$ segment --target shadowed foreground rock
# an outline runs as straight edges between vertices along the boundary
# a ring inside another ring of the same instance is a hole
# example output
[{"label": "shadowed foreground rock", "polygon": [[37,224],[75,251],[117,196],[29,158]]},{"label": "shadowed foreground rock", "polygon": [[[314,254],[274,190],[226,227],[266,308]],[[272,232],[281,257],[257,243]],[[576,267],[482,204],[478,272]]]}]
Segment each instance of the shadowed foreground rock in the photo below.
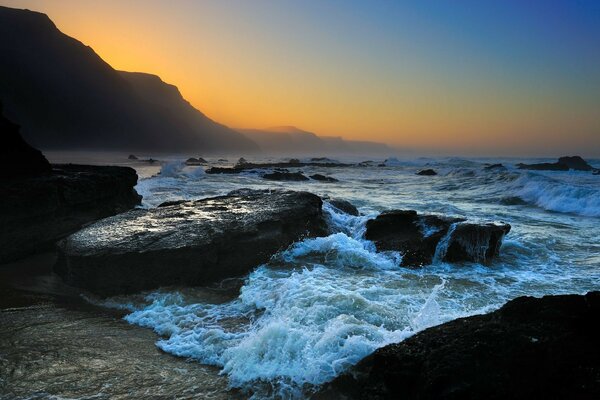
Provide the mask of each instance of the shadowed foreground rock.
[{"label": "shadowed foreground rock", "polygon": [[576,295],[548,296],[541,298],[521,297],[509,302],[500,309],[489,314],[455,320],[426,330],[400,343],[385,346],[363,360],[349,373],[337,378],[315,398],[322,399],[584,399],[600,399],[600,292],[591,292],[584,296]]},{"label": "shadowed foreground rock", "polygon": [[398,251],[403,255],[402,266],[419,266],[431,264],[435,257],[447,262],[473,261],[485,263],[498,254],[503,238],[510,230],[510,224],[479,224],[467,223],[464,219],[443,217],[432,215],[418,215],[416,211],[410,210],[395,210],[385,212],[367,222],[365,238],[374,242],[378,251]]},{"label": "shadowed foreground rock", "polygon": [[0,244],[0,264],[53,247],[55,242],[90,222],[131,209],[140,203],[140,197],[134,190],[137,180],[137,175],[134,169],[123,167],[68,165],[54,165],[51,173],[33,177],[3,181],[0,187]]},{"label": "shadowed foreground rock", "polygon": [[519,169],[536,170],[544,170],[567,171],[571,169],[581,171],[592,171],[595,169],[590,165],[583,159],[579,156],[563,156],[565,157],[560,157],[558,161],[554,163],[549,163],[527,164],[521,163],[516,165]]},{"label": "shadowed foreground rock", "polygon": [[102,220],[70,236],[59,244],[59,259],[55,269],[66,282],[103,296],[128,293],[170,285],[202,285],[245,274],[260,264],[266,262],[273,254],[305,236],[326,235],[326,227],[322,213],[322,201],[318,196],[305,192],[258,190],[241,189],[224,196],[192,201],[171,202],[154,209],[138,209]]}]

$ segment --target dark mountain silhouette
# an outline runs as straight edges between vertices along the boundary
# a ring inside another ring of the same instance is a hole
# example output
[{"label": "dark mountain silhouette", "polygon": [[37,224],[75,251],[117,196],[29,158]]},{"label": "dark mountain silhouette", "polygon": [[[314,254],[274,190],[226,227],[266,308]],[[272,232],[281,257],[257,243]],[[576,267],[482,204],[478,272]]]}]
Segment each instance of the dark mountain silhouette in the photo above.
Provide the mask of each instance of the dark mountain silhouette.
[{"label": "dark mountain silhouette", "polygon": [[314,133],[302,130],[292,126],[281,126],[262,130],[252,129],[245,129],[240,131],[259,145],[262,150],[266,152],[273,152],[293,154],[376,154],[389,153],[391,150],[387,145],[379,143],[363,141],[356,141],[346,140],[340,137],[333,137],[319,136]]},{"label": "dark mountain silhouette", "polygon": [[47,149],[121,149],[163,151],[253,151],[258,149],[256,144],[239,133],[211,120],[190,105],[181,95],[176,87],[165,83],[157,76],[147,74],[117,71],[104,61],[89,47],[59,31],[46,14],[29,11],[0,7],[0,100],[3,101],[6,115],[21,125],[24,138],[35,146]]}]

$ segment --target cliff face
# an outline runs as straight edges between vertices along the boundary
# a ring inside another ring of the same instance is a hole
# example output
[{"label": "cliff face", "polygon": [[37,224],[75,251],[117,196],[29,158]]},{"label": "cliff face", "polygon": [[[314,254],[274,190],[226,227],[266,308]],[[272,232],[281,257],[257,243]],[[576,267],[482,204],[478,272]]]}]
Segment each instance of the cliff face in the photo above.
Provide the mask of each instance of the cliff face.
[{"label": "cliff face", "polygon": [[105,62],[89,47],[59,31],[47,16],[36,12],[0,7],[0,82],[0,98],[4,102],[6,114],[21,125],[24,138],[37,147],[65,149],[116,149],[178,151],[182,150],[215,151],[253,151],[258,147],[243,135],[209,119],[183,99],[176,88],[163,82],[156,76],[138,73],[118,72]]}]

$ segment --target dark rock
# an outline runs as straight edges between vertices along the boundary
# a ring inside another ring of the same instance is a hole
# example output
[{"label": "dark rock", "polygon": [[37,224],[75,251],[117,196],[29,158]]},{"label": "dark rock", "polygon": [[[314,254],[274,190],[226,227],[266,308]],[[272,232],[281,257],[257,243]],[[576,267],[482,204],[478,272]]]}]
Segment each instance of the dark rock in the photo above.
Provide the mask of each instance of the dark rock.
[{"label": "dark rock", "polygon": [[244,164],[248,164],[248,162],[245,158],[241,157],[242,158],[239,158],[236,164],[236,165],[241,166],[246,165]]},{"label": "dark rock", "polygon": [[579,156],[563,156],[565,157],[560,157],[558,161],[554,163],[522,164],[524,163],[517,164],[518,169],[539,170],[549,170],[566,171],[570,169],[582,171],[592,171],[593,167],[591,166],[584,160]]},{"label": "dark rock", "polygon": [[193,158],[188,158],[185,163],[186,165],[190,166],[194,166],[203,165],[207,164],[207,161],[202,158],[203,157],[195,158],[191,157]]},{"label": "dark rock", "polygon": [[425,169],[417,172],[417,175],[426,176],[433,176],[437,175],[437,172],[435,170],[431,169]]},{"label": "dark rock", "polygon": [[263,177],[264,179],[278,181],[306,181],[310,179],[300,172],[290,173],[292,172],[285,172],[275,171],[275,172],[264,174]]},{"label": "dark rock", "polygon": [[310,176],[310,178],[314,180],[326,182],[339,182],[339,180],[335,178],[328,176],[327,176],[320,174],[315,174]]},{"label": "dark rock", "polygon": [[418,215],[414,210],[395,210],[382,213],[374,219],[367,221],[365,238],[374,242],[378,251],[399,251],[402,255],[402,265],[415,267],[431,264],[436,254],[441,260],[450,262],[467,261],[486,263],[497,254],[504,236],[510,229],[510,225],[504,224],[478,224],[466,223],[464,219],[440,217],[435,215]]},{"label": "dark rock", "polygon": [[509,224],[496,224],[492,223],[482,224],[465,223],[458,223],[450,236],[449,243],[443,259],[448,262],[473,261],[485,263],[494,257],[499,254],[499,250],[505,235],[508,234],[511,228]]},{"label": "dark rock", "polygon": [[518,169],[535,170],[542,170],[565,171],[569,171],[569,167],[566,165],[556,162],[558,163],[549,163],[527,164],[521,163],[517,164]]},{"label": "dark rock", "polygon": [[138,160],[138,157],[132,154],[131,153],[128,157],[129,160]]},{"label": "dark rock", "polygon": [[172,203],[153,209],[137,209],[99,221],[70,236],[59,244],[59,258],[55,269],[69,284],[83,288],[102,296],[130,293],[170,285],[205,285],[228,278],[244,275],[257,266],[268,261],[273,254],[306,236],[323,235],[327,233],[321,208],[323,203],[318,196],[304,192],[242,189],[223,196],[193,201]]},{"label": "dark rock", "polygon": [[360,214],[357,208],[352,204],[348,201],[341,199],[330,199],[332,200],[328,200],[328,201],[331,205],[337,209],[342,211],[350,215],[357,216],[361,215]]},{"label": "dark rock", "polygon": [[459,319],[426,330],[400,343],[385,346],[363,360],[349,372],[337,378],[314,398],[321,399],[506,399],[600,399],[600,292],[591,292],[584,296],[576,295],[546,296],[542,298],[520,297],[509,302],[497,311],[488,314]]},{"label": "dark rock", "polygon": [[208,174],[235,174],[239,173],[243,171],[242,169],[223,167],[212,167],[204,171]]},{"label": "dark rock", "polygon": [[218,159],[218,162],[228,162],[228,160],[226,159]]},{"label": "dark rock", "polygon": [[134,190],[137,180],[136,172],[132,168],[72,165],[55,165],[51,174],[36,177],[10,180],[3,182],[0,186],[0,224],[1,228],[0,233],[0,264],[37,252],[47,250],[53,247],[55,242],[85,225],[96,220],[128,210],[139,204],[141,197]]},{"label": "dark rock", "polygon": [[486,164],[484,167],[485,170],[504,169],[505,169],[504,165],[500,163],[495,163],[497,164]]},{"label": "dark rock", "polygon": [[50,164],[40,151],[29,145],[22,137],[19,132],[20,127],[3,116],[2,102],[0,104],[0,179],[31,177],[47,174],[51,172]]},{"label": "dark rock", "polygon": [[289,164],[300,164],[300,160],[295,158],[293,158],[289,160]]},{"label": "dark rock", "polygon": [[593,168],[583,159],[579,156],[564,156],[559,158],[558,163],[568,166],[570,169],[582,171],[591,171]]}]

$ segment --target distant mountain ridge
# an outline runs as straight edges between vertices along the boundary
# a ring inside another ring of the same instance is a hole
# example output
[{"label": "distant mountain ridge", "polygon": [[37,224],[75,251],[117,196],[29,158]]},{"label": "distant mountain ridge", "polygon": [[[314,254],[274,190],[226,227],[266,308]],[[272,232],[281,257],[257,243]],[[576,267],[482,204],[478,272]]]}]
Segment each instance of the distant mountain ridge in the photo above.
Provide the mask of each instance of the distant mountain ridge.
[{"label": "distant mountain ridge", "polygon": [[156,75],[117,71],[104,61],[89,47],[59,31],[46,14],[0,6],[0,98],[5,106],[5,113],[22,126],[22,134],[28,142],[43,149],[122,149],[161,151],[244,152],[258,151],[256,144],[238,132],[213,121],[189,104],[181,95],[175,86],[166,84]]},{"label": "distant mountain ridge", "polygon": [[293,126],[281,126],[268,128],[262,130],[256,129],[240,129],[239,131],[258,144],[261,149],[266,152],[271,152],[293,154],[355,154],[359,155],[370,154],[388,154],[394,150],[384,144],[366,141],[353,141],[344,139],[340,137],[319,136],[315,133],[302,130]]}]

